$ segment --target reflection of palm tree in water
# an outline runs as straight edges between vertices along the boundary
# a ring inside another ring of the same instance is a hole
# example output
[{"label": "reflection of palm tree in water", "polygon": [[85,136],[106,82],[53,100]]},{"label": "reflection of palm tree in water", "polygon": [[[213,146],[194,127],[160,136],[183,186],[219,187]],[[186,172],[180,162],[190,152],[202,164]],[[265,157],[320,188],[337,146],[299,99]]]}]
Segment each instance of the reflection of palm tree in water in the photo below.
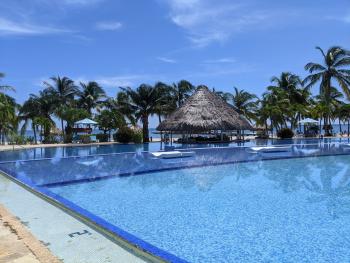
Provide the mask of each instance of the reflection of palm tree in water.
[{"label": "reflection of palm tree in water", "polygon": [[303,182],[305,188],[315,194],[309,197],[308,200],[315,203],[321,202],[325,202],[329,214],[335,219],[342,215],[350,215],[350,173],[348,163],[344,158],[349,159],[348,157],[338,158],[340,157],[329,157],[316,164],[309,164],[307,168],[313,172],[305,174]]},{"label": "reflection of palm tree in water", "polygon": [[[278,160],[263,162],[260,168],[265,177],[277,183],[276,186],[285,193],[297,191],[303,189],[310,191],[311,195],[307,200],[310,202],[325,202],[329,214],[335,219],[342,215],[346,215],[350,214],[350,172],[348,164],[349,157],[330,157],[325,157],[308,158],[300,159],[296,162],[295,159],[289,160]],[[318,163],[313,163],[314,159]]]},{"label": "reflection of palm tree in water", "polygon": [[[264,176],[270,180],[274,181],[276,184],[276,188],[281,189],[285,193],[293,192],[299,190],[302,186],[302,179],[305,174],[311,173],[307,167],[307,159],[298,159],[298,162],[295,162],[295,159],[278,160],[262,161],[260,167],[260,171]],[[300,173],[301,170],[304,173]]]}]

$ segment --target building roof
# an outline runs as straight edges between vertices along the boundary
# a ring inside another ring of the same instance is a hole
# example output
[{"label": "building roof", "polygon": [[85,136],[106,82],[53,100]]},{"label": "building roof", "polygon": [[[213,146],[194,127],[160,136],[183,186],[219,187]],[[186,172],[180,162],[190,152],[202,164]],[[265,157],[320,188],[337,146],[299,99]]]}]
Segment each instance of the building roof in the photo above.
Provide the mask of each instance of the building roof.
[{"label": "building roof", "polygon": [[204,86],[200,86],[194,94],[186,100],[184,104],[174,111],[169,117],[159,124],[157,130],[161,131],[184,132],[204,132],[214,130],[220,130],[224,131],[235,130],[252,130],[253,128],[247,120],[234,109],[234,107],[226,102],[219,96]]}]

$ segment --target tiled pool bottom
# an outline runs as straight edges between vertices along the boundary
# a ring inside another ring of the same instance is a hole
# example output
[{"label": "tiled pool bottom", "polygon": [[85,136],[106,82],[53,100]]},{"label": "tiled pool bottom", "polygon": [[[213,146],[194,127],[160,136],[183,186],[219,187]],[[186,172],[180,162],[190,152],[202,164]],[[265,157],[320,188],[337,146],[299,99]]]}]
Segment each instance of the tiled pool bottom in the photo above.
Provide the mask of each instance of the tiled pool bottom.
[{"label": "tiled pool bottom", "polygon": [[190,262],[348,262],[350,255],[350,187],[350,155],[328,156],[278,160],[271,160],[181,169],[142,174],[137,176],[115,177],[104,180],[49,187],[51,191],[63,197],[112,224],[156,246]]}]

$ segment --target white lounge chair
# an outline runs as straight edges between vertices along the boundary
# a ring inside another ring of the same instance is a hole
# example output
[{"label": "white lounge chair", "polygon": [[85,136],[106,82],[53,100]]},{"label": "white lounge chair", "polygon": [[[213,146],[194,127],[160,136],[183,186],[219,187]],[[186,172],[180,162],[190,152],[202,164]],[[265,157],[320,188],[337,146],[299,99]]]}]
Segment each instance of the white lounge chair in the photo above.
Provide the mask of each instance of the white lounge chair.
[{"label": "white lounge chair", "polygon": [[195,152],[191,152],[173,151],[163,151],[161,152],[150,152],[150,154],[154,157],[158,158],[162,158],[166,159],[173,158],[190,157],[195,155]]},{"label": "white lounge chair", "polygon": [[247,148],[248,153],[249,152],[256,153],[270,153],[283,152],[287,152],[292,150],[292,146],[290,145],[286,146],[258,146]]},{"label": "white lounge chair", "polygon": [[321,151],[318,149],[298,149],[298,152],[303,154],[306,155],[312,155],[317,153]]}]

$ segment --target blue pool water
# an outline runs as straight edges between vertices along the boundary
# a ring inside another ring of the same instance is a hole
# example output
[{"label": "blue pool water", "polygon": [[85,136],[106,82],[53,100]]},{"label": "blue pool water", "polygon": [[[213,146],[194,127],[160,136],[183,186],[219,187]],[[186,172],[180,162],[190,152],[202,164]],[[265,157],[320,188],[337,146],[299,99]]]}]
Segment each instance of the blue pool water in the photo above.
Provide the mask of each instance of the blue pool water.
[{"label": "blue pool water", "polygon": [[51,190],[123,229],[184,259],[193,262],[348,262],[350,255],[350,187],[349,156],[334,156],[266,161],[194,168],[145,174],[139,176],[117,177],[102,181],[54,187]]},{"label": "blue pool water", "polygon": [[294,145],[288,152],[255,154],[245,147],[210,148],[194,149],[195,157],[166,160],[154,158],[147,152],[119,153],[64,158],[57,156],[49,159],[29,161],[0,162],[0,169],[27,184],[38,187],[37,190],[56,198],[62,198],[87,211],[97,217],[161,249],[189,262],[348,262],[350,257],[350,147],[333,140],[313,143]]}]

